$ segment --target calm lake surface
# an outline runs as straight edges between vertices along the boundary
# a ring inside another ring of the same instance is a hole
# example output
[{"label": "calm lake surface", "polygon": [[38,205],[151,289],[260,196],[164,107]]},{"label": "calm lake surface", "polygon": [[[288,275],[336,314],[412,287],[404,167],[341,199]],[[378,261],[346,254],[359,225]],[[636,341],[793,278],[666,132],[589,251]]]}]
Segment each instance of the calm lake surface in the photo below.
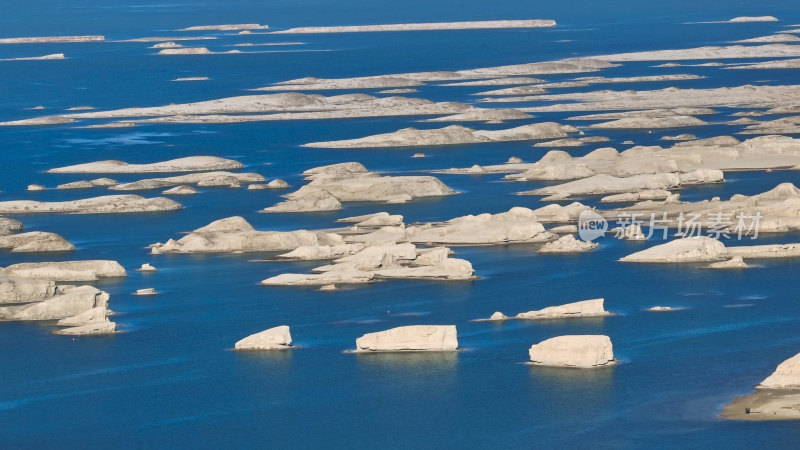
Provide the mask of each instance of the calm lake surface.
[{"label": "calm lake surface", "polygon": [[[800,351],[799,260],[774,260],[748,271],[710,271],[698,266],[622,265],[616,259],[654,244],[604,238],[598,251],[576,256],[536,254],[530,246],[454,248],[458,257],[470,261],[481,279],[469,282],[388,281],[332,293],[303,288],[261,287],[258,282],[276,274],[310,270],[317,262],[252,262],[269,255],[150,255],[146,247],[228,216],[241,215],[260,230],[329,229],[338,218],[381,211],[404,215],[406,223],[543,205],[538,198],[511,195],[544,183],[507,183],[501,175],[439,177],[460,195],[399,205],[348,203],[341,212],[304,214],[257,214],[286,192],[205,188],[199,195],[179,199],[184,210],[160,214],[18,216],[27,229],[59,233],[78,247],[74,254],[58,255],[0,253],[0,266],[29,261],[112,258],[130,270],[127,279],[96,283],[109,294],[122,334],[83,339],[52,335],[53,323],[0,323],[0,448],[172,447],[213,448],[511,448],[547,446],[559,448],[798,448],[798,422],[742,423],[717,419],[721,407],[735,396],[747,394],[781,362]],[[484,67],[633,51],[695,47],[772,34],[800,21],[800,10],[790,1],[571,1],[567,2],[495,1],[280,1],[33,0],[6,5],[0,21],[0,37],[103,34],[106,43],[0,45],[0,59],[66,53],[62,61],[0,61],[0,122],[63,112],[66,108],[90,105],[100,110],[200,101],[252,93],[247,90],[303,76],[341,77]],[[371,170],[407,174],[436,169],[500,163],[515,155],[532,162],[548,150],[523,142],[418,149],[334,150],[301,148],[307,142],[353,138],[405,128],[440,126],[419,123],[421,116],[320,121],[257,122],[234,124],[148,124],[126,129],[83,129],[73,125],[0,128],[0,199],[72,200],[102,194],[102,190],[26,192],[29,183],[53,186],[87,176],[44,174],[48,168],[105,159],[150,162],[194,155],[213,155],[241,160],[247,170],[302,186],[301,171],[335,162],[360,161]],[[276,29],[304,26],[496,19],[555,19],[559,26],[551,29],[244,36],[215,31],[216,40],[191,43],[224,52],[241,42],[304,42],[298,46],[254,47],[263,53],[157,57],[150,43],[113,41],[150,36],[178,36],[173,30],[194,25],[260,22]],[[631,76],[689,72],[708,77],[692,81],[628,84],[584,89],[653,89],[797,83],[797,70],[728,71],[713,67],[652,68],[658,63],[629,63],[595,74],[541,76],[551,82],[582,76]],[[461,352],[455,354],[343,355],[363,333],[412,324],[456,324]],[[621,363],[614,368],[584,371],[526,366],[530,345],[562,334],[607,334]],[[541,322],[470,322],[498,311],[510,314],[601,296],[616,315],[605,319]],[[782,182],[799,183],[797,171],[729,173],[726,185],[685,189],[681,198],[693,200],[763,192]],[[242,337],[280,324],[290,324],[297,350],[272,354],[240,354],[229,350]],[[660,136],[687,131],[706,138],[736,131],[721,125],[685,130],[602,132],[612,141],[569,150],[574,156],[631,139],[640,145],[658,145]],[[475,103],[482,88],[427,86],[411,97]],[[775,15],[777,23],[687,24],[748,15]],[[757,243],[799,242],[800,234],[762,236]],[[679,312],[657,314],[643,310],[656,304],[687,308]],[[572,114],[548,113],[525,122],[560,121]],[[722,123],[733,110],[721,108],[703,120]],[[131,270],[148,261],[160,272],[144,275]],[[207,75],[209,82],[176,83],[173,78]],[[161,295],[136,298],[131,292],[153,286]],[[110,175],[121,182],[144,178],[138,175]],[[510,125],[466,124],[489,130]],[[579,200],[595,206],[597,197]],[[422,150],[426,159],[409,158]]]}]

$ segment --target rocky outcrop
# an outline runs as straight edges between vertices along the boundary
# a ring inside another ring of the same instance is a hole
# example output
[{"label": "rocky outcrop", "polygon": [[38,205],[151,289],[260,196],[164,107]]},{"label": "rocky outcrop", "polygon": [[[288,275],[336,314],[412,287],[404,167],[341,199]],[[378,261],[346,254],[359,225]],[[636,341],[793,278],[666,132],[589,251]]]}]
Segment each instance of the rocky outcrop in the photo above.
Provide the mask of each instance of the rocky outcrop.
[{"label": "rocky outcrop", "polygon": [[103,278],[114,278],[128,276],[125,270],[117,261],[101,260],[87,260],[85,261],[47,262],[14,264],[0,270],[0,277],[61,281],[96,281]]},{"label": "rocky outcrop", "polygon": [[315,212],[334,211],[342,209],[342,205],[338,198],[326,190],[322,189],[308,189],[305,191],[299,191],[293,194],[292,197],[271,207],[268,207],[260,211],[264,213],[288,213]]},{"label": "rocky outcrop", "polygon": [[356,352],[409,352],[432,351],[456,351],[458,347],[456,325],[414,325],[399,327],[379,332],[365,334],[356,340]]},{"label": "rocky outcrop", "polygon": [[646,190],[664,190],[675,189],[683,185],[717,183],[724,182],[724,174],[718,170],[699,170],[687,174],[667,173],[644,174],[627,177],[617,177],[610,175],[602,174],[558,185],[545,187],[531,191],[521,192],[520,195],[556,195],[562,198],[578,195],[593,195],[635,192]]},{"label": "rocky outcrop", "polygon": [[273,32],[273,34],[309,34],[332,33],[377,32],[423,31],[444,30],[494,29],[536,28],[545,27],[556,27],[556,22],[552,20],[536,20],[505,20],[483,21],[449,22],[415,23],[368,25],[325,26],[290,28],[290,29]]},{"label": "rocky outcrop", "polygon": [[544,309],[520,313],[515,317],[518,319],[534,320],[555,319],[580,318],[595,317],[603,317],[612,314],[604,309],[604,298],[590,300],[580,301],[557,306],[548,307]]},{"label": "rocky outcrop", "polygon": [[48,173],[142,173],[220,171],[224,170],[239,169],[243,167],[241,163],[234,160],[210,156],[192,156],[159,162],[143,164],[135,164],[114,160],[107,160],[50,169]]},{"label": "rocky outcrop", "polygon": [[435,177],[429,176],[383,176],[369,172],[359,163],[342,163],[306,170],[303,175],[311,182],[294,192],[286,195],[287,200],[260,211],[265,213],[288,212],[311,212],[340,210],[341,202],[354,201],[378,201],[390,203],[396,202],[402,198],[404,202],[418,198],[452,195],[456,193]]},{"label": "rocky outcrop", "polygon": [[16,220],[5,218],[0,217],[0,236],[7,236],[18,232],[23,229],[23,224]]},{"label": "rocky outcrop", "polygon": [[800,389],[800,354],[797,354],[780,364],[773,373],[758,385],[757,387],[761,389]]},{"label": "rocky outcrop", "polygon": [[744,261],[741,256],[736,256],[728,260],[712,263],[707,267],[714,269],[744,269],[749,267]]},{"label": "rocky outcrop", "polygon": [[136,271],[148,273],[146,272],[156,272],[158,271],[155,267],[148,263],[144,263],[140,268],[136,269]]},{"label": "rocky outcrop", "polygon": [[82,312],[76,315],[62,319],[57,322],[57,326],[75,327],[103,323],[107,322],[108,309],[107,309],[106,305],[101,305]]},{"label": "rocky outcrop", "polygon": [[181,209],[181,204],[169,199],[161,197],[153,198],[146,198],[135,195],[111,195],[79,200],[60,202],[45,202],[21,200],[0,202],[0,213],[18,214],[41,213],[103,214],[153,212],[171,211]]},{"label": "rocky outcrop", "polygon": [[646,263],[678,263],[712,261],[720,260],[725,258],[727,254],[727,250],[724,244],[718,240],[712,238],[701,236],[678,239],[640,251],[624,257],[618,261],[623,262]]},{"label": "rocky outcrop", "polygon": [[29,232],[0,237],[0,250],[9,250],[13,252],[27,253],[40,252],[59,252],[75,250],[75,247],[58,234],[45,232]]},{"label": "rocky outcrop", "polygon": [[292,339],[289,326],[282,325],[251,335],[235,343],[235,350],[283,350],[292,348]]},{"label": "rocky outcrop", "polygon": [[96,307],[106,307],[109,297],[107,293],[90,286],[81,286],[70,289],[63,294],[55,296],[40,302],[15,306],[0,307],[0,320],[25,321],[63,319],[76,316]]},{"label": "rocky outcrop", "polygon": [[101,335],[115,334],[116,330],[116,323],[113,322],[107,321],[97,323],[67,328],[55,331],[53,333],[59,335],[74,336]]},{"label": "rocky outcrop", "polygon": [[305,143],[304,147],[329,148],[381,148],[470,144],[496,142],[554,139],[567,137],[568,133],[578,131],[573,127],[551,122],[540,123],[502,130],[476,130],[455,125],[439,129],[421,130],[413,128],[402,129],[396,132],[376,135],[357,139],[325,142]]},{"label": "rocky outcrop", "polygon": [[213,222],[207,226],[197,229],[176,241],[171,239],[165,243],[157,243],[150,246],[152,254],[179,253],[246,253],[253,252],[290,251],[303,246],[332,245],[339,245],[345,243],[341,236],[329,232],[299,230],[286,232],[278,231],[257,231],[241,217],[236,216],[231,218],[223,219]]},{"label": "rocky outcrop", "polygon": [[474,280],[474,271],[470,263],[464,260],[449,258],[450,250],[444,247],[419,250],[411,243],[398,244],[392,243],[370,245],[355,253],[337,259],[331,264],[313,269],[311,274],[282,274],[262,281],[261,285],[282,286],[314,285],[319,286],[331,284],[364,284],[380,279],[419,279],[444,281],[449,280]]},{"label": "rocky outcrop", "polygon": [[724,407],[721,416],[722,418],[738,420],[775,420],[800,419],[800,377],[800,353],[780,364],[772,374],[756,386],[757,392],[753,394],[736,398],[730,403]]},{"label": "rocky outcrop", "polygon": [[57,294],[57,289],[55,281],[18,278],[0,278],[0,304],[27,303],[42,301],[52,297]]},{"label": "rocky outcrop", "polygon": [[600,245],[593,242],[580,240],[576,239],[572,234],[567,234],[554,241],[547,243],[538,250],[539,253],[578,253],[587,252],[595,249]]},{"label": "rocky outcrop", "polygon": [[180,185],[175,187],[165,190],[161,193],[164,195],[193,195],[198,193],[197,189],[191,186],[185,185]]},{"label": "rocky outcrop", "polygon": [[233,187],[237,188],[244,184],[265,182],[265,177],[255,173],[239,173],[219,171],[211,172],[196,173],[171,177],[159,178],[145,179],[130,183],[120,184],[111,188],[113,190],[129,191],[134,190],[142,190],[159,189],[167,187],[182,185],[194,185],[204,187]]},{"label": "rocky outcrop", "polygon": [[608,336],[598,335],[567,335],[548,339],[532,346],[529,351],[530,360],[533,365],[537,365],[561,367],[586,368],[607,367],[615,364],[611,340]]}]

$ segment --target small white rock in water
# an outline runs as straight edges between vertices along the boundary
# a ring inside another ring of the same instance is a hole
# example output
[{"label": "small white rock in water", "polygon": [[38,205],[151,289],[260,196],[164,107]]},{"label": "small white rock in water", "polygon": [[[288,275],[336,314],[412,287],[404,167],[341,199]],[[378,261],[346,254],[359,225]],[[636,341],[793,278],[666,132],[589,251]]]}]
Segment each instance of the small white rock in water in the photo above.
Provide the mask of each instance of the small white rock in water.
[{"label": "small white rock in water", "polygon": [[750,267],[744,261],[741,256],[736,256],[728,260],[714,263],[713,263],[708,266],[709,268],[716,269],[742,269]]},{"label": "small white rock in water", "polygon": [[630,140],[625,140],[627,141],[623,141],[622,144],[627,145],[633,145],[634,143],[634,142]]},{"label": "small white rock in water", "polygon": [[319,288],[319,291],[333,291],[337,290],[337,286],[336,288],[335,284],[327,284],[329,285],[325,285]]},{"label": "small white rock in water", "polygon": [[250,184],[247,189],[250,190],[262,190],[269,189],[269,187],[265,184]]},{"label": "small white rock in water", "polygon": [[683,309],[683,308],[672,307],[666,306],[652,306],[654,307],[647,308],[646,311],[657,312],[666,312],[677,311]]},{"label": "small white rock in water", "polygon": [[529,356],[532,364],[539,365],[561,367],[588,368],[610,366],[616,363],[610,338],[604,335],[566,335],[548,339],[532,346],[529,351]]},{"label": "small white rock in water", "polygon": [[508,159],[507,163],[512,164],[516,164],[521,163],[524,161],[520,158],[515,156],[513,156]]},{"label": "small white rock in water", "polygon": [[154,288],[146,288],[144,289],[140,289],[136,291],[133,295],[142,296],[150,296],[155,295],[157,294]]},{"label": "small white rock in water", "polygon": [[411,157],[414,158],[424,158],[427,156],[423,153],[416,153]]},{"label": "small white rock in water", "polygon": [[279,189],[288,188],[289,184],[285,181],[280,179],[276,179],[267,183],[267,187],[273,189]]},{"label": "small white rock in water", "polygon": [[37,184],[30,184],[32,185],[28,185],[27,190],[30,191],[42,191],[46,189],[44,186]]},{"label": "small white rock in water", "polygon": [[140,268],[136,269],[137,271],[142,272],[157,272],[158,270],[153,266],[148,263],[144,263]]},{"label": "small white rock in water", "polygon": [[497,311],[492,314],[489,319],[493,321],[504,320],[508,319],[508,316],[507,316],[501,312]]},{"label": "small white rock in water", "polygon": [[289,326],[282,325],[251,335],[235,343],[235,350],[282,350],[291,348],[292,339]]}]

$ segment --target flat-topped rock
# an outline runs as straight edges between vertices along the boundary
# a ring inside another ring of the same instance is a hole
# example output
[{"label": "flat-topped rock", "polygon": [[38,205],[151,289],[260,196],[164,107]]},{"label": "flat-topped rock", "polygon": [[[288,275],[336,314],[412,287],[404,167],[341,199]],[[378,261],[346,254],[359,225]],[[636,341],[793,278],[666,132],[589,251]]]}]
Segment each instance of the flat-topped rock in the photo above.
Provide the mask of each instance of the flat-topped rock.
[{"label": "flat-topped rock", "polygon": [[63,329],[53,332],[53,334],[71,336],[102,335],[114,334],[116,331],[116,323],[108,321],[102,322],[73,327]]},{"label": "flat-topped rock", "polygon": [[47,173],[148,173],[173,172],[218,171],[243,168],[241,163],[234,160],[211,156],[193,156],[160,162],[141,164],[135,164],[114,160],[105,160],[50,169]]},{"label": "flat-topped rock", "polygon": [[548,339],[532,346],[529,351],[530,360],[533,365],[580,368],[591,368],[612,366],[616,363],[610,338],[602,335],[566,335]]},{"label": "flat-topped rock", "polygon": [[711,261],[717,261],[725,258],[727,254],[727,250],[724,244],[718,240],[712,238],[701,236],[678,239],[643,250],[624,257],[618,261],[623,262],[646,263],[677,263]]},{"label": "flat-topped rock", "polygon": [[87,260],[83,261],[48,262],[28,263],[21,263],[8,266],[0,270],[0,277],[33,279],[59,281],[96,281],[103,278],[114,278],[128,276],[125,270],[117,261],[103,260]]},{"label": "flat-topped rock", "polygon": [[430,351],[456,351],[458,347],[456,325],[413,325],[399,327],[383,331],[365,334],[356,340],[356,352],[407,352]]},{"label": "flat-topped rock", "polygon": [[28,253],[41,252],[59,252],[75,250],[75,247],[58,234],[46,232],[28,232],[4,236],[0,236],[0,250],[9,250],[12,252]]},{"label": "flat-topped rock", "polygon": [[530,320],[557,319],[594,317],[603,317],[611,314],[604,309],[604,298],[580,301],[557,306],[553,306],[538,310],[521,313],[517,314],[516,318]]},{"label": "flat-topped rock", "polygon": [[100,214],[134,213],[172,211],[182,209],[182,204],[163,197],[151,198],[146,198],[136,195],[111,195],[71,201],[57,202],[45,202],[22,200],[0,202],[0,213],[17,214],[44,213]]},{"label": "flat-topped rock", "polygon": [[282,325],[251,335],[235,343],[235,350],[284,350],[292,347],[292,339],[289,326]]},{"label": "flat-topped rock", "polygon": [[155,288],[142,288],[144,289],[139,289],[135,291],[132,295],[141,296],[152,296],[157,295]]},{"label": "flat-topped rock", "polygon": [[134,182],[120,184],[109,189],[124,191],[159,189],[167,187],[182,185],[194,185],[204,187],[239,187],[243,184],[258,183],[265,181],[264,177],[255,173],[238,173],[222,171],[194,173],[184,175],[169,177],[145,179]]}]

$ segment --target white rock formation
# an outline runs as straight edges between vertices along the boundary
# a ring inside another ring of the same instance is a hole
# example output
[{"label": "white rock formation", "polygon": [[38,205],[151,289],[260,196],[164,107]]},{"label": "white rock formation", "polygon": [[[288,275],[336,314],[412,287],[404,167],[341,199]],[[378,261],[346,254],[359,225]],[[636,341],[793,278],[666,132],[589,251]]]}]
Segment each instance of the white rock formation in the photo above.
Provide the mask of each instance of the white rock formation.
[{"label": "white rock formation", "polygon": [[283,350],[292,348],[292,340],[289,326],[282,325],[251,335],[237,342],[234,348],[237,350]]},{"label": "white rock formation", "polygon": [[623,262],[648,263],[678,263],[708,261],[717,261],[725,258],[728,253],[724,244],[718,240],[703,236],[697,236],[682,239],[678,239],[643,250],[624,257],[618,261]]},{"label": "white rock formation", "polygon": [[255,23],[251,23],[247,24],[232,24],[210,25],[193,26],[176,30],[181,32],[202,31],[227,31],[258,30],[265,30],[269,29],[269,25],[263,25]]},{"label": "white rock formation", "polygon": [[0,202],[0,213],[17,214],[44,213],[102,214],[152,212],[177,210],[182,208],[181,204],[169,199],[161,197],[151,198],[146,198],[136,195],[109,195],[85,199],[60,202],[45,202],[22,200]]},{"label": "white rock formation", "polygon": [[262,281],[261,285],[313,285],[320,286],[330,284],[364,284],[379,279],[420,279],[441,281],[454,280],[474,280],[474,270],[469,262],[459,259],[449,258],[450,250],[444,247],[420,250],[410,243],[398,244],[391,242],[382,244],[373,244],[356,251],[358,247],[348,248],[314,248],[284,255],[302,259],[319,259],[329,256],[328,252],[351,253],[334,260],[332,264],[313,269],[311,274],[282,274]]},{"label": "white rock formation", "polygon": [[571,234],[567,234],[554,241],[548,242],[537,251],[540,253],[578,253],[587,252],[595,249],[600,245],[593,242],[578,240]]},{"label": "white rock formation", "polygon": [[104,304],[87,310],[77,315],[58,320],[57,326],[74,327],[102,323],[107,322],[108,310]]},{"label": "white rock formation", "polygon": [[28,191],[42,191],[46,190],[45,186],[37,184],[29,184],[27,188]]},{"label": "white rock formation", "polygon": [[52,297],[57,294],[57,288],[54,281],[46,280],[32,280],[21,278],[0,278],[0,304],[26,303],[39,302]]},{"label": "white rock formation", "polygon": [[431,351],[456,351],[458,347],[456,325],[413,325],[399,327],[379,332],[365,334],[356,340],[356,352],[408,352]]},{"label": "white rock formation", "polygon": [[761,389],[800,389],[800,353],[779,364],[774,373],[761,382],[757,387]]},{"label": "white rock formation", "polygon": [[729,260],[712,263],[707,267],[714,269],[742,269],[750,267],[746,264],[741,256],[735,256]]},{"label": "white rock formation", "polygon": [[272,207],[268,207],[260,211],[264,213],[288,213],[311,212],[336,211],[343,208],[338,198],[325,189],[306,189],[305,191],[301,190],[291,194],[288,200],[278,203]]},{"label": "white rock formation", "polygon": [[281,189],[288,188],[289,184],[285,181],[281,179],[275,179],[266,184],[266,187],[272,189]]},{"label": "white rock formation", "polygon": [[106,37],[97,35],[86,35],[84,36],[58,36],[36,37],[28,37],[6,38],[0,39],[0,44],[37,44],[60,43],[98,42],[104,41]]},{"label": "white rock formation", "polygon": [[610,366],[616,363],[610,338],[602,335],[566,335],[548,339],[532,346],[529,351],[531,363],[537,365],[561,367],[590,368]]},{"label": "white rock formation", "polygon": [[421,130],[413,128],[407,128],[391,133],[380,134],[356,139],[336,141],[308,143],[304,147],[327,148],[380,148],[426,146],[453,145],[498,142],[566,138],[568,133],[577,131],[574,127],[562,125],[554,122],[544,122],[502,130],[476,130],[460,126],[454,125],[439,129]]},{"label": "white rock formation", "polygon": [[264,177],[255,173],[239,173],[220,171],[197,173],[170,177],[145,179],[134,182],[121,184],[111,187],[112,190],[130,191],[131,190],[140,190],[159,189],[172,186],[183,185],[195,185],[205,187],[240,187],[241,184],[258,183],[265,181]]},{"label": "white rock formation", "polygon": [[21,263],[8,266],[0,270],[0,277],[9,278],[19,278],[60,281],[96,281],[102,278],[114,278],[128,276],[125,270],[117,261],[101,260],[86,260],[83,261],[49,262],[27,263]]},{"label": "white rock formation", "polygon": [[75,247],[58,234],[45,232],[29,232],[5,236],[0,236],[0,250],[9,250],[13,252],[59,252],[75,250]]},{"label": "white rock formation", "polygon": [[157,293],[154,288],[142,288],[144,289],[139,289],[132,294],[132,295],[141,296],[150,296],[157,295]]},{"label": "white rock formation", "polygon": [[540,310],[536,310],[517,314],[516,318],[530,320],[559,319],[595,317],[603,317],[611,314],[604,309],[604,298],[580,301],[557,306],[548,307]]},{"label": "white rock formation", "polygon": [[63,294],[54,296],[43,301],[29,304],[0,307],[0,320],[22,321],[41,320],[51,320],[62,319],[75,316],[97,307],[106,307],[109,297],[107,293],[90,286],[80,286],[72,289]]},{"label": "white rock formation", "polygon": [[148,263],[144,263],[140,268],[136,269],[137,271],[142,272],[155,272],[159,271],[155,267]]},{"label": "white rock formation", "polygon": [[61,335],[73,336],[96,335],[104,335],[116,333],[116,323],[108,321],[79,326],[67,328],[55,331],[54,334]]},{"label": "white rock formation", "polygon": [[19,232],[23,229],[23,224],[17,220],[0,217],[0,236],[5,236]]},{"label": "white rock formation", "polygon": [[146,173],[179,172],[219,171],[243,168],[240,162],[228,159],[211,156],[194,156],[159,162],[144,164],[133,164],[115,160],[107,160],[50,169],[47,173]]},{"label": "white rock formation", "polygon": [[419,31],[440,30],[496,29],[530,28],[555,27],[556,21],[536,19],[534,20],[506,20],[484,21],[450,22],[393,24],[368,25],[301,27],[272,32],[272,34],[308,34],[331,33],[377,32]]},{"label": "white rock formation", "polygon": [[175,187],[168,189],[162,192],[162,195],[193,195],[198,193],[198,190],[192,186],[184,185],[180,185]]},{"label": "white rock formation", "polygon": [[345,244],[342,237],[334,233],[300,230],[283,232],[279,231],[257,231],[241,217],[236,216],[231,218],[223,219],[213,222],[207,226],[197,229],[176,241],[171,239],[164,244],[160,243],[150,245],[151,253],[155,254],[176,253],[223,253],[283,251],[290,251],[302,246],[331,245]]}]

